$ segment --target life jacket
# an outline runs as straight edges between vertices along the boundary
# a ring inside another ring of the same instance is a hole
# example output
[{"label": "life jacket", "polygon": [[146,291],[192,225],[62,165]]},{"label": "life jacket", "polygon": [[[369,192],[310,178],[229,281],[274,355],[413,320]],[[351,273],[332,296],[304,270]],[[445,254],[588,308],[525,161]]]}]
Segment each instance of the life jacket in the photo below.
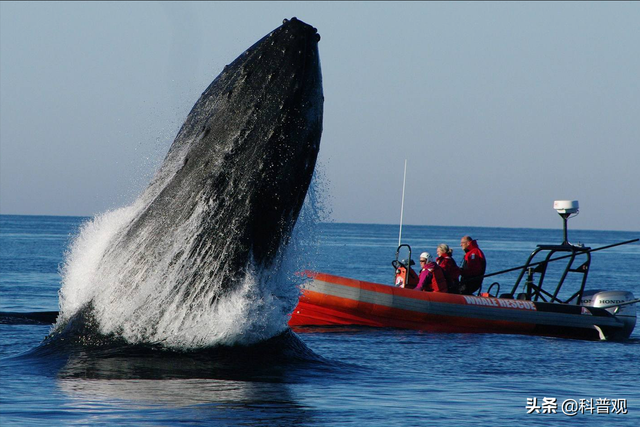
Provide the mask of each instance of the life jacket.
[{"label": "life jacket", "polygon": [[469,244],[462,264],[460,282],[460,293],[463,294],[470,295],[477,291],[481,287],[486,269],[486,259],[483,252],[478,246],[476,241],[472,240]]},{"label": "life jacket", "polygon": [[486,268],[486,260],[484,254],[477,245],[477,241],[473,240],[469,242],[464,259],[461,274],[463,278],[467,278],[484,275]]},{"label": "life jacket", "polygon": [[434,262],[429,262],[431,263],[426,264],[422,271],[427,270],[431,273],[431,282],[429,286],[422,290],[437,292],[442,292],[446,293],[448,289],[447,286],[447,281],[445,277],[444,272],[441,267]]},{"label": "life jacket", "polygon": [[444,270],[436,264],[435,265],[432,272],[433,276],[432,281],[432,288],[434,292],[442,292],[446,293],[448,291],[448,287],[446,278],[444,274]]},{"label": "life jacket", "polygon": [[455,260],[448,255],[444,255],[446,256],[441,256],[436,259],[436,263],[443,269],[445,277],[447,281],[448,288],[448,292],[453,292],[453,289],[458,287],[459,282],[460,270],[455,261]]}]

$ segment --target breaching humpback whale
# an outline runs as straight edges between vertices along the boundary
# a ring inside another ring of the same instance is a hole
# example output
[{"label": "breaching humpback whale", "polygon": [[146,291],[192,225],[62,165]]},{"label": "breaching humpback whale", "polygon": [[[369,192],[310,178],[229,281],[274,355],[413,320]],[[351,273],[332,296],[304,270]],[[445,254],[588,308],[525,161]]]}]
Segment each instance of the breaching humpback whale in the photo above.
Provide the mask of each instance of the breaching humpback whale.
[{"label": "breaching humpback whale", "polygon": [[311,26],[293,17],[262,38],[226,67],[202,94],[190,112],[151,183],[127,213],[127,219],[104,245],[94,271],[83,279],[94,283],[64,283],[61,292],[61,315],[58,319],[57,332],[90,315],[93,323],[98,322],[102,334],[118,334],[126,339],[194,345],[194,338],[180,338],[201,321],[208,322],[208,314],[227,296],[243,288],[246,293],[248,276],[276,268],[298,217],[314,171],[322,131],[323,95],[318,49],[319,33]]}]

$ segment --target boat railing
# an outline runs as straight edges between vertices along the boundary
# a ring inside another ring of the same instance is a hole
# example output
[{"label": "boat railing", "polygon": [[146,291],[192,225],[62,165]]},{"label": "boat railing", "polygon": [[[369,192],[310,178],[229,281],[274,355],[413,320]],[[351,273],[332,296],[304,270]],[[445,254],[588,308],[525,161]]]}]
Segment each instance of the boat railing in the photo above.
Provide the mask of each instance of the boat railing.
[{"label": "boat railing", "polygon": [[[591,260],[591,253],[597,251],[631,243],[638,242],[639,238],[591,249],[587,247],[564,243],[560,245],[539,245],[532,253],[525,264],[520,266],[484,275],[483,278],[490,277],[520,270],[520,273],[514,285],[510,294],[504,294],[500,297],[518,298],[539,301],[573,304],[581,304]],[[545,290],[543,286],[549,264],[561,260],[567,260],[567,263],[553,292]],[[569,273],[583,274],[578,290],[568,298],[563,300],[559,297],[560,291]],[[526,273],[527,277],[524,283],[524,292],[517,294],[518,289]],[[574,267],[577,256],[586,256],[586,260]],[[534,261],[537,255],[542,253],[547,255],[540,261]],[[569,252],[569,254],[553,258],[558,252]],[[534,283],[534,274],[539,274],[538,284]]]},{"label": "boat railing", "polygon": [[[588,273],[591,260],[590,252],[591,248],[568,244],[560,245],[539,245],[532,253],[529,257],[526,264],[522,267],[521,271],[513,287],[511,294],[515,295],[522,282],[523,277],[527,274],[527,278],[524,284],[525,288],[524,296],[527,300],[548,302],[567,303],[573,302],[580,304],[586,283]],[[550,261],[555,254],[568,252],[567,262],[553,291],[551,292],[545,290],[545,278],[547,278],[547,274]],[[574,273],[582,275],[579,286],[577,291],[566,300],[562,300],[559,296],[561,290],[569,273]],[[587,258],[579,266],[575,267],[577,257],[583,255]],[[543,260],[539,262],[533,262],[538,255],[543,256]],[[534,282],[533,277],[535,273],[539,273],[537,285]]]}]

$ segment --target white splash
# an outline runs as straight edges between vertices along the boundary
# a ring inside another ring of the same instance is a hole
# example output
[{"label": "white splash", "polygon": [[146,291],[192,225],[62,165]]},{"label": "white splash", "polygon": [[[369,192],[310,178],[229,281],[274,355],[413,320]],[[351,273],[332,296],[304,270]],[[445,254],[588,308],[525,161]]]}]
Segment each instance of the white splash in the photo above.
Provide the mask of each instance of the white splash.
[{"label": "white splash", "polygon": [[185,276],[181,268],[172,268],[172,264],[188,265],[187,254],[198,226],[204,205],[194,211],[190,220],[184,222],[171,236],[183,237],[163,242],[162,258],[150,260],[140,257],[151,256],[147,250],[136,253],[113,253],[114,243],[145,208],[151,195],[148,190],[131,206],[102,214],[85,223],[71,245],[61,271],[63,279],[60,293],[60,313],[57,326],[61,326],[89,303],[93,307],[92,312],[102,334],[118,336],[133,344],[159,344],[169,348],[190,349],[219,345],[252,344],[272,337],[286,330],[289,316],[298,301],[299,287],[305,279],[298,273],[309,267],[309,255],[315,245],[315,225],[319,216],[315,187],[318,180],[314,177],[289,245],[281,249],[271,269],[258,271],[249,262],[241,286],[217,299],[220,287],[215,275],[216,265],[208,267],[210,275],[201,274],[209,280],[191,287],[195,292],[180,284]]}]

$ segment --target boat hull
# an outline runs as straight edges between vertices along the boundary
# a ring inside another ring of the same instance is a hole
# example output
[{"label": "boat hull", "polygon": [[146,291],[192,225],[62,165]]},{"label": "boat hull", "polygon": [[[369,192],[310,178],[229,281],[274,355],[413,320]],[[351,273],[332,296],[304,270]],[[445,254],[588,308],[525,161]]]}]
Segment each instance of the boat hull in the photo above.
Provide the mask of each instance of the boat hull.
[{"label": "boat hull", "polygon": [[497,333],[539,335],[593,340],[608,339],[626,339],[630,334],[628,323],[603,309],[565,304],[555,304],[509,299],[448,294],[444,293],[423,292],[357,280],[321,273],[307,272],[310,281],[304,285],[299,302],[292,314],[289,325],[293,327],[309,326],[354,325],[424,330],[431,332],[476,333]]}]

